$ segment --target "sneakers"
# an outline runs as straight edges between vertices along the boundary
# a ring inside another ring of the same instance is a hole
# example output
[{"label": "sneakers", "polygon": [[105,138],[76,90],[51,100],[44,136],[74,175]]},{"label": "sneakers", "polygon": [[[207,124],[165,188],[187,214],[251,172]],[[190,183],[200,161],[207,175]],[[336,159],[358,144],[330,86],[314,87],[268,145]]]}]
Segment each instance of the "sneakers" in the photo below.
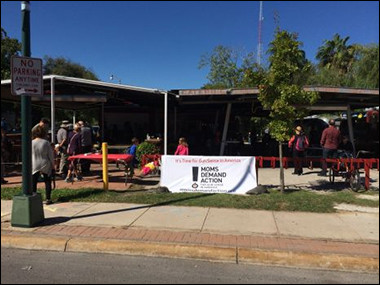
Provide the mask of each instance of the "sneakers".
[{"label": "sneakers", "polygon": [[45,205],[49,205],[53,204],[52,200],[48,199],[45,201]]},{"label": "sneakers", "polygon": [[71,177],[69,177],[65,179],[65,182],[68,183],[72,183],[73,182],[73,178]]}]

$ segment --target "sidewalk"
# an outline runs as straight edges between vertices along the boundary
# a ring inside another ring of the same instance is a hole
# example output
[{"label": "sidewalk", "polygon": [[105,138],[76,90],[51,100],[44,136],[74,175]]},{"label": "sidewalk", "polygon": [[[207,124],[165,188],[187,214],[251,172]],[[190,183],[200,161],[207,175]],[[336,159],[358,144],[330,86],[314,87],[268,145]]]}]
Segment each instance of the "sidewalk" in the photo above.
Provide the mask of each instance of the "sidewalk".
[{"label": "sidewalk", "polygon": [[33,229],[12,228],[9,223],[12,205],[12,201],[1,201],[2,221],[2,247],[12,247],[43,250],[54,250],[66,252],[90,252],[202,259],[238,263],[253,263],[344,270],[354,270],[378,272],[379,266],[379,214],[357,213],[347,213],[325,214],[262,211],[168,206],[152,207],[148,205],[93,203],[64,203],[45,206],[45,224]]}]

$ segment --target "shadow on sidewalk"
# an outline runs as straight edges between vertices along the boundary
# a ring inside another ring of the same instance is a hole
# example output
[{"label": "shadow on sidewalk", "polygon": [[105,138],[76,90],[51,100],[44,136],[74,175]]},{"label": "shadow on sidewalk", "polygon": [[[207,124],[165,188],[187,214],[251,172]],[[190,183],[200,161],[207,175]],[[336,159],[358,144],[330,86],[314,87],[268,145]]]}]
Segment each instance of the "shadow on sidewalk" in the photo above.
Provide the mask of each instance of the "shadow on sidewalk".
[{"label": "shadow on sidewalk", "polygon": [[[212,196],[216,194],[201,194],[199,195],[194,197],[190,197],[179,199],[169,201],[155,204],[136,207],[123,209],[114,210],[95,213],[90,214],[71,217],[60,217],[48,218],[46,219],[40,224],[37,226],[47,226],[56,225],[60,224],[65,223],[71,220],[75,220],[79,219],[95,217],[104,215],[113,214],[132,211],[137,210],[146,209],[164,206],[170,205],[174,203],[185,201],[189,200],[202,198],[208,196]],[[101,190],[93,190],[96,191],[103,191]]]}]

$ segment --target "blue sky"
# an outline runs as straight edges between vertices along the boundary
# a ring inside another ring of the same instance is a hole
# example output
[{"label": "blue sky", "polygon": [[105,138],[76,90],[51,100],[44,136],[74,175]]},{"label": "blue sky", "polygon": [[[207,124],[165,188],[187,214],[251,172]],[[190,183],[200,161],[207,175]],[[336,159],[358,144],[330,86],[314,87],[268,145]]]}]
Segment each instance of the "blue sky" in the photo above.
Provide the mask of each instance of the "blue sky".
[{"label": "blue sky", "polygon": [[[115,1],[31,1],[31,25],[32,57],[41,57],[48,55],[53,57],[62,56],[92,69],[102,81],[108,81],[111,74],[116,75],[125,84],[154,88],[171,89],[199,88],[207,82],[206,76],[209,71],[197,69],[202,54],[211,52],[215,46],[222,45],[249,52],[257,50],[259,1]],[[263,37],[264,51],[273,38],[275,28],[274,13],[278,11],[281,29],[299,33],[299,38],[303,43],[308,58],[314,60],[317,49],[327,39],[331,39],[336,32],[343,37],[350,36],[349,44],[357,43],[366,44],[379,42],[379,1],[264,1],[264,16]],[[8,36],[21,40],[21,20],[20,1],[1,1],[1,26],[8,32]]]}]

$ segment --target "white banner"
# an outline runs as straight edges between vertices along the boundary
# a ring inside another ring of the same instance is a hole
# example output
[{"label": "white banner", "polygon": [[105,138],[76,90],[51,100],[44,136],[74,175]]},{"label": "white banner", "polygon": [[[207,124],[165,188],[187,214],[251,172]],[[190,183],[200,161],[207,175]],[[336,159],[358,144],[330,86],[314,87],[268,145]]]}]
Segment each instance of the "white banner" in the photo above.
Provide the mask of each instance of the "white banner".
[{"label": "white banner", "polygon": [[166,187],[172,192],[189,192],[218,193],[244,194],[257,186],[256,167],[255,157],[215,157],[193,156],[163,156],[161,168],[161,186]]}]

